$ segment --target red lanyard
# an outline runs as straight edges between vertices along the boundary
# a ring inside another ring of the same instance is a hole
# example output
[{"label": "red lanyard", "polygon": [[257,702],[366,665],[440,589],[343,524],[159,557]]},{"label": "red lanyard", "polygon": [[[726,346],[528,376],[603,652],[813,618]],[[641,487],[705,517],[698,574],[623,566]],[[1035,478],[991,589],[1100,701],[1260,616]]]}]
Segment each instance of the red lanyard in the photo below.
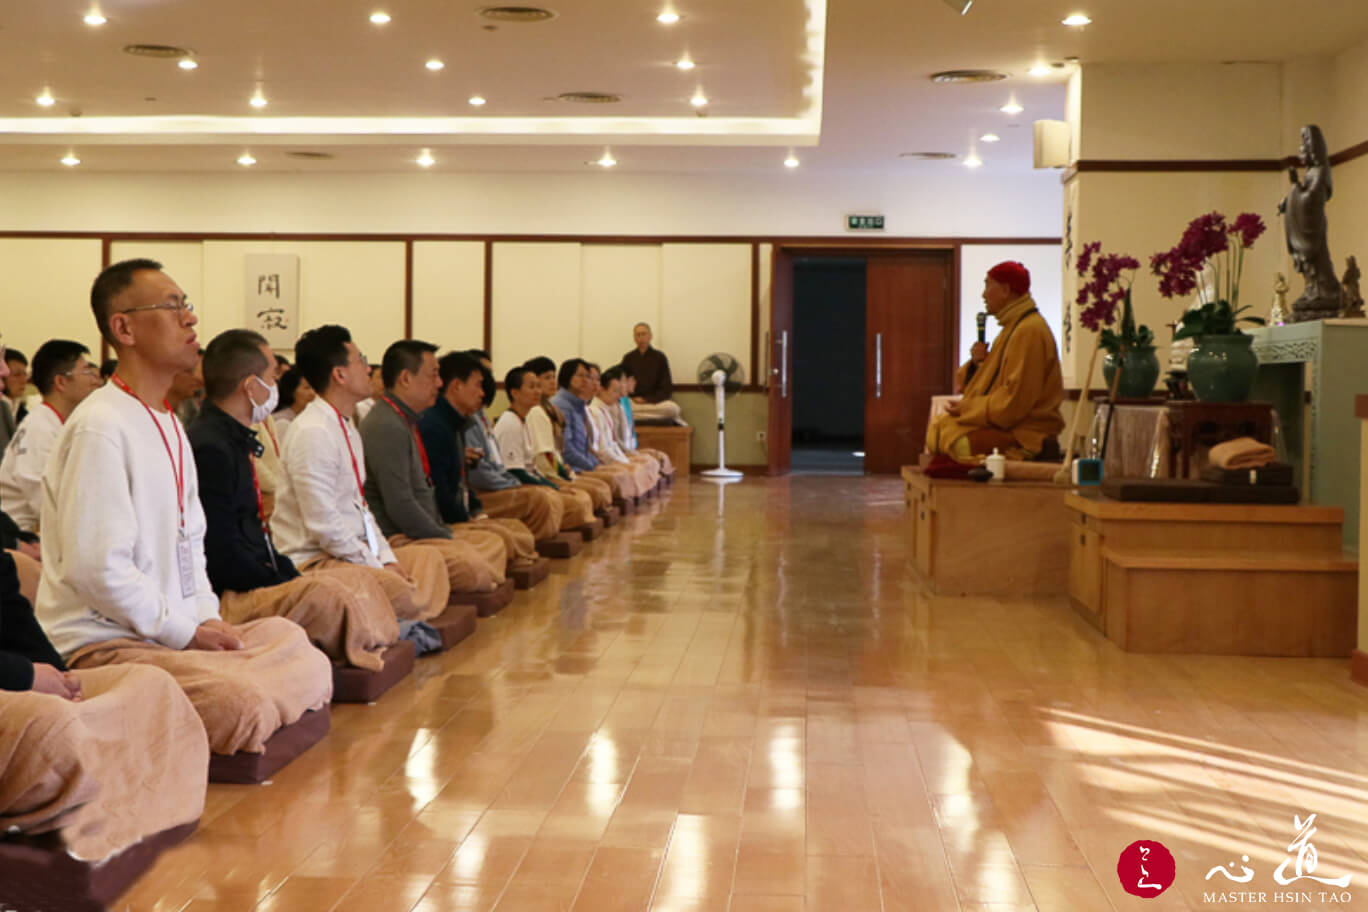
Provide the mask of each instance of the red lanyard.
[{"label": "red lanyard", "polygon": [[387,395],[382,399],[409,425],[415,441],[424,471],[427,484],[432,487],[432,480],[429,460],[423,440],[416,425],[409,421],[408,416]]},{"label": "red lanyard", "polygon": [[184,534],[185,524],[184,483],[184,454],[178,422],[165,399],[162,403],[171,418],[177,442],[177,452],[181,454],[179,466],[172,452],[169,441],[161,425],[148,405],[116,374],[112,374],[111,379],[117,387],[137,400],[144,408],[156,427],[163,441],[175,478],[180,529]]},{"label": "red lanyard", "polygon": [[60,424],[64,425],[65,421],[64,416],[53,406],[49,403],[43,401],[42,405],[50,409],[58,418]]},{"label": "red lanyard", "polygon": [[345,421],[337,408],[329,403],[329,407],[333,407],[338,419],[339,425],[348,449],[360,498],[363,507],[367,506],[367,503],[357,461],[355,455]]}]

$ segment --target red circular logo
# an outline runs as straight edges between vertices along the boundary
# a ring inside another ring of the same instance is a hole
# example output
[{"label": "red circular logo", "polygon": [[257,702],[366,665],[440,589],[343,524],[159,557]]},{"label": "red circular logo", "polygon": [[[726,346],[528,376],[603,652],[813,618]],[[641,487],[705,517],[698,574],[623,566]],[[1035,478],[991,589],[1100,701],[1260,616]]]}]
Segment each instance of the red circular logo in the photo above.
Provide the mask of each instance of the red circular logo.
[{"label": "red circular logo", "polygon": [[1167,848],[1157,841],[1139,840],[1124,848],[1117,862],[1117,873],[1122,887],[1130,894],[1144,898],[1153,898],[1163,893],[1175,880],[1176,866],[1174,858]]}]

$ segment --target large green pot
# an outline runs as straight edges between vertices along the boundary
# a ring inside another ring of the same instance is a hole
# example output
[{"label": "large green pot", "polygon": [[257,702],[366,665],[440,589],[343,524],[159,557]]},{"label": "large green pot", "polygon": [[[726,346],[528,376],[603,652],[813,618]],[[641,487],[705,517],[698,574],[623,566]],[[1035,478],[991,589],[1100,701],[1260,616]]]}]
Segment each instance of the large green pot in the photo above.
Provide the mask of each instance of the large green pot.
[{"label": "large green pot", "polygon": [[[1152,395],[1160,373],[1160,365],[1153,345],[1148,347],[1130,349],[1121,357],[1122,367],[1121,377],[1116,392],[1117,397],[1123,399],[1134,399],[1147,398]],[[1116,353],[1107,352],[1103,362],[1103,372],[1108,391],[1111,389],[1117,367],[1118,357]]]},{"label": "large green pot", "polygon": [[1209,335],[1196,337],[1194,347],[1189,356],[1187,365],[1188,379],[1197,398],[1202,401],[1229,402],[1241,402],[1247,400],[1252,389],[1258,364],[1257,357],[1251,348],[1253,337],[1242,332],[1228,335]]}]

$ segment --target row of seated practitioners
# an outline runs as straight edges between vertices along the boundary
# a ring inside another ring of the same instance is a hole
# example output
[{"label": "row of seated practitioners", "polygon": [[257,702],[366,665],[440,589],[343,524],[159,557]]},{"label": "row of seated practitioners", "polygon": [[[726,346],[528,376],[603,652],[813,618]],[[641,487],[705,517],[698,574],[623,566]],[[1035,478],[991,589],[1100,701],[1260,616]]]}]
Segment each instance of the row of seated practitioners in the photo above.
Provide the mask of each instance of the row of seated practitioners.
[{"label": "row of seated practitioners", "polygon": [[[559,366],[542,357],[506,373],[510,407],[492,425],[484,413],[494,396],[492,365],[483,351],[438,354],[434,345],[406,339],[388,347],[381,368],[384,390],[358,422],[357,405],[371,398],[370,367],[344,327],[327,324],[300,336],[296,366],[318,395],[282,431],[270,418],[278,399],[275,357],[263,337],[249,330],[228,330],[199,353],[192,304],[156,261],[134,259],[107,267],[93,283],[90,302],[99,330],[118,355],[118,369],[104,386],[79,343],[50,341],[35,356],[34,379],[44,399],[21,423],[0,464],[0,497],[12,551],[0,552],[0,822],[11,832],[96,833],[79,850],[96,859],[129,843],[128,823],[177,825],[199,817],[209,756],[260,753],[275,733],[330,703],[335,665],[379,671],[385,652],[403,636],[423,651],[439,641],[428,622],[467,599],[502,588],[511,569],[538,560],[536,542],[589,525],[619,502],[643,496],[674,470],[664,455],[638,449],[622,407],[624,373],[572,359]],[[53,744],[28,743],[71,731],[92,732],[117,729],[115,756],[142,765],[135,776],[115,767],[100,801],[91,798],[109,744],[59,745],[71,759],[52,769]],[[205,404],[186,428],[165,401],[179,374],[202,371]],[[153,792],[165,813],[129,814],[128,801],[146,802]]]}]

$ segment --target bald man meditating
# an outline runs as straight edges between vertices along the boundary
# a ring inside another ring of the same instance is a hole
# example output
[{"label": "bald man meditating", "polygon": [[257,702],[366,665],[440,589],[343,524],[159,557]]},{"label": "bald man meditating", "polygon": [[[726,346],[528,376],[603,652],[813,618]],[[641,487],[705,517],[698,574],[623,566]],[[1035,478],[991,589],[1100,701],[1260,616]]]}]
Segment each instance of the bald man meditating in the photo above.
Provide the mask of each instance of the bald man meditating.
[{"label": "bald man meditating", "polygon": [[1030,274],[1020,262],[1008,261],[991,268],[985,279],[983,298],[988,312],[999,324],[1002,330],[966,385],[962,399],[928,427],[927,450],[964,463],[976,463],[996,448],[1010,459],[1030,460],[1058,455],[1057,436],[1065,426],[1059,407],[1063,397],[1062,375],[1054,336],[1030,295]]},{"label": "bald man meditating", "polygon": [[91,292],[92,310],[101,333],[117,352],[119,365],[109,384],[91,394],[64,424],[42,476],[42,573],[35,612],[55,647],[70,667],[78,669],[133,662],[159,666],[177,680],[201,717],[214,753],[262,752],[271,734],[330,702],[333,676],[328,659],[311,645],[301,627],[275,616],[240,625],[226,624],[207,575],[205,549],[206,524],[191,443],[165,401],[175,375],[194,368],[199,358],[193,309],[178,285],[152,260],[130,260],[110,266],[97,277]]}]

